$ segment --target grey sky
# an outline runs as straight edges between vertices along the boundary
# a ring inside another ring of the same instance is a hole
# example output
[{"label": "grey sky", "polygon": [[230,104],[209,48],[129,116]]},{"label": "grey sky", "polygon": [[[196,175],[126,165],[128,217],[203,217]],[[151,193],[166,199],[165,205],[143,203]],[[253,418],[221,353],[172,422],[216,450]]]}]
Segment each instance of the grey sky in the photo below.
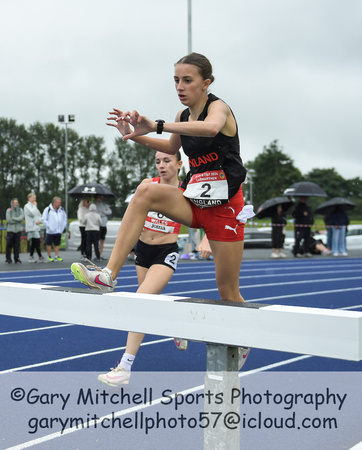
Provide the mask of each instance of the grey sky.
[{"label": "grey sky", "polygon": [[[362,1],[353,0],[192,0],[193,22],[192,49],[206,55],[212,63],[216,80],[211,91],[227,102],[234,111],[239,125],[243,160],[248,161],[253,159],[275,138],[304,175],[313,168],[334,168],[345,178],[361,177],[362,59]],[[36,121],[57,123],[57,114],[76,114],[75,130],[82,135],[94,134],[105,137],[107,148],[112,149],[116,130],[105,126],[107,114],[114,106],[123,109],[135,109],[151,118],[172,121],[182,107],[175,93],[173,82],[173,64],[187,52],[187,0],[140,0],[136,2],[92,0],[0,0],[0,116],[14,119],[27,125]]]}]

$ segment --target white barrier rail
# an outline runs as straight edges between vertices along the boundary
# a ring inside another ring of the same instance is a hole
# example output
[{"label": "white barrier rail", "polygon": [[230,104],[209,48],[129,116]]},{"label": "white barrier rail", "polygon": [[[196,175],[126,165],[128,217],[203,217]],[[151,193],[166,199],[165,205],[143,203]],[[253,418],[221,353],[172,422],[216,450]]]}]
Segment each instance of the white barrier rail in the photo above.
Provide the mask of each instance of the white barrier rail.
[{"label": "white barrier rail", "polygon": [[117,292],[102,294],[96,294],[87,289],[78,289],[5,282],[0,284],[0,314],[5,315],[97,327],[176,337],[233,347],[242,346],[356,361],[362,360],[362,313],[358,312],[287,306],[254,304],[250,303],[244,304],[160,295],[152,295]]}]

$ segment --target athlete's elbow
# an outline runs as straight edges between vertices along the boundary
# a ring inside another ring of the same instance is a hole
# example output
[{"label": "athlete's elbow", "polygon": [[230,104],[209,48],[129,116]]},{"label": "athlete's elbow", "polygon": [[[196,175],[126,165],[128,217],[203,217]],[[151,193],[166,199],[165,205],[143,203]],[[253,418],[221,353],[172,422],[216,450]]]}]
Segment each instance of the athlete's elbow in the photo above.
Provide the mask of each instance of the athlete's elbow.
[{"label": "athlete's elbow", "polygon": [[220,131],[218,127],[216,125],[211,127],[210,126],[209,133],[209,137],[213,137],[217,136],[217,135]]}]

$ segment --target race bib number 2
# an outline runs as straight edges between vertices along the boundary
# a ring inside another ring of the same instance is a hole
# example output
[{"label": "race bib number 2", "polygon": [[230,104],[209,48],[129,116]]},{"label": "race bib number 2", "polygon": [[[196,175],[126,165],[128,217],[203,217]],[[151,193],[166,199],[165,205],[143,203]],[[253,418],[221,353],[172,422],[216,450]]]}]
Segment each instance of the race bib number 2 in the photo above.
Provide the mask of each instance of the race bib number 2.
[{"label": "race bib number 2", "polygon": [[198,174],[194,174],[191,178],[183,195],[191,200],[195,204],[200,207],[212,207],[228,202],[228,185],[225,173],[223,170],[214,170],[212,171],[205,172]]}]

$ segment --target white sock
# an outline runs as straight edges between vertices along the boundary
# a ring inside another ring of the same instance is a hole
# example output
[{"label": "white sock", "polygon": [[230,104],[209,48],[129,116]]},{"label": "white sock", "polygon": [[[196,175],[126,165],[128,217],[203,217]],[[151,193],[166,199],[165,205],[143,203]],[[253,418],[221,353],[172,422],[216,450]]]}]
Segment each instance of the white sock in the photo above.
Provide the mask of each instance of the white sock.
[{"label": "white sock", "polygon": [[130,354],[124,353],[124,355],[122,357],[120,364],[121,367],[127,371],[131,371],[132,365],[135,359],[135,356]]}]

